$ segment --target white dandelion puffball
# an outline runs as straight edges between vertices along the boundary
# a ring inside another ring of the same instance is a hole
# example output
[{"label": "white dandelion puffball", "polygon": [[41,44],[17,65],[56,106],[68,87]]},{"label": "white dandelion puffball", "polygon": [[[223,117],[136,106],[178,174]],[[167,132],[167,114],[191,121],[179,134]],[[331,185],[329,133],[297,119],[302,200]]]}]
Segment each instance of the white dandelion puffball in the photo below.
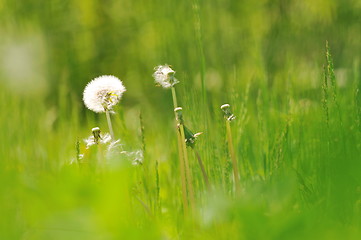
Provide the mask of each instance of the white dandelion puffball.
[{"label": "white dandelion puffball", "polygon": [[174,77],[175,71],[168,65],[160,65],[154,68],[156,70],[153,75],[154,78],[156,83],[160,85],[164,88],[171,88],[171,87],[180,82],[175,78]]},{"label": "white dandelion puffball", "polygon": [[126,90],[121,80],[114,76],[108,75],[104,75],[94,79],[88,83],[84,90],[83,96],[83,100],[86,107],[91,110],[98,113],[104,112],[107,110],[111,110],[113,106],[117,104],[120,100],[123,94]]}]

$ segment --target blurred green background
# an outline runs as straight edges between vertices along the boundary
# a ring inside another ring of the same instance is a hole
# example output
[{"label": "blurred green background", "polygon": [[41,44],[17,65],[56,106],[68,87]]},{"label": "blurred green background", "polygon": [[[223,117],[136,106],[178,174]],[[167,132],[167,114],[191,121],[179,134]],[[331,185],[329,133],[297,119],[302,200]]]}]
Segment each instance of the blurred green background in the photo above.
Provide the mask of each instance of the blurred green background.
[{"label": "blurred green background", "polygon": [[[183,238],[206,239],[359,239],[361,219],[361,145],[361,99],[358,91],[360,86],[361,20],[361,0],[305,0],[301,1],[279,0],[196,0],[174,1],[144,0],[62,0],[34,1],[0,0],[0,7],[0,194],[0,239],[178,239]],[[82,91],[89,80],[104,74],[118,76],[128,89],[113,120],[117,133],[129,150],[142,148],[139,114],[143,117],[146,151],[143,169],[123,167],[99,175],[89,171],[80,172],[71,164],[76,156],[75,144],[88,136],[92,127],[107,128],[105,118],[86,109],[82,101]],[[193,164],[200,215],[184,220],[181,207],[176,144],[170,92],[155,86],[152,74],[157,64],[172,64],[180,83],[177,87],[180,102],[183,107],[186,121],[194,131],[203,131],[198,144],[212,182],[220,191],[206,196],[198,166]],[[231,197],[231,180],[225,178],[229,172],[223,122],[219,105],[230,102],[238,119],[233,128],[243,187],[242,194],[238,200]],[[336,102],[330,85],[328,92],[329,122],[325,119],[322,86],[326,39],[330,46],[337,83]],[[154,218],[148,216],[134,196],[140,199],[154,211]],[[273,176],[268,175],[265,163],[272,165]],[[160,197],[156,191],[160,185]]]},{"label": "blurred green background", "polygon": [[293,83],[305,90],[317,86],[318,72],[322,67],[325,40],[329,40],[337,69],[350,69],[360,53],[360,5],[359,1],[234,1],[103,1],[9,1],[3,0],[0,5],[1,21],[1,75],[2,83],[9,91],[48,95],[51,103],[60,104],[56,101],[60,86],[66,85],[70,92],[80,99],[85,84],[94,77],[103,74],[113,74],[121,78],[129,90],[125,102],[130,105],[159,100],[163,96],[155,91],[151,76],[154,66],[166,63],[173,65],[179,78],[196,88],[201,86],[200,79],[203,60],[207,71],[207,90],[218,96],[227,94],[228,84],[237,72],[237,82],[240,86],[249,79],[255,81],[265,77],[270,87],[282,85],[290,71],[296,77]]}]

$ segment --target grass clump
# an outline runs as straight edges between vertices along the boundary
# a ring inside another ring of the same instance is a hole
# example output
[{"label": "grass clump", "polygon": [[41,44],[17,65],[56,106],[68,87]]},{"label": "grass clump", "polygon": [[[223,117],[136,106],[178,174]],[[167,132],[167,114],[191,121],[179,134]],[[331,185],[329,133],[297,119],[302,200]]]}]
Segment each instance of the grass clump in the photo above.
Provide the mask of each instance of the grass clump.
[{"label": "grass clump", "polygon": [[[238,1],[220,2],[185,1],[156,3],[124,1],[124,5],[111,0],[105,5],[93,0],[81,1],[49,2],[42,6],[29,3],[21,5],[5,0],[5,4],[0,4],[0,11],[7,23],[0,22],[1,43],[0,80],[0,140],[0,239],[292,239],[360,239],[361,211],[361,114],[358,30],[359,9],[348,2],[321,3],[310,8],[309,4],[280,1],[238,3]],[[90,97],[83,92],[88,80],[103,73],[99,80],[114,79],[88,91]],[[166,60],[177,65],[177,76],[170,65],[159,65],[154,70],[153,77],[156,84],[170,91],[158,90],[152,82],[151,66]],[[330,39],[324,51],[324,34]],[[120,85],[113,75],[124,77]]]}]

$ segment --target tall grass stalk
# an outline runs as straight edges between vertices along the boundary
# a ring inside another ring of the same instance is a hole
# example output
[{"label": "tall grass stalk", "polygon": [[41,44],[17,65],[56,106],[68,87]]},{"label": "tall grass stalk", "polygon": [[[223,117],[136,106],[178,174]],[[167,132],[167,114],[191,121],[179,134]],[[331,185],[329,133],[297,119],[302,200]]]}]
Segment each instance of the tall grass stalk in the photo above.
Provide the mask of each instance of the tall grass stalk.
[{"label": "tall grass stalk", "polygon": [[353,70],[354,78],[354,101],[355,117],[356,125],[358,129],[359,133],[361,133],[361,116],[360,95],[360,84],[359,79],[360,77],[358,65],[359,65],[358,61],[355,61]]},{"label": "tall grass stalk", "polygon": [[[144,187],[146,192],[149,193],[148,189],[147,181],[150,177],[149,171],[150,171],[149,165],[148,160],[147,162],[148,157],[146,153],[145,132],[145,130],[142,112],[140,112],[139,115],[140,130],[142,146],[143,156],[144,162],[142,166],[144,171],[144,175],[143,179]],[[156,185],[155,194],[155,198],[153,208],[155,216],[159,211],[161,209],[160,196],[159,172],[158,165],[158,161],[156,158],[155,165],[155,187]],[[149,202],[152,202],[152,196],[149,194]],[[146,169],[144,168],[147,167]]]},{"label": "tall grass stalk", "polygon": [[327,68],[324,64],[323,78],[322,87],[322,105],[325,117],[325,119],[327,127],[329,126],[329,116],[328,99],[328,79],[327,72]]},{"label": "tall grass stalk", "polygon": [[158,213],[161,208],[160,195],[160,191],[159,174],[159,167],[158,160],[156,160],[155,163],[155,168],[156,180],[155,178],[156,182],[156,197],[155,212]]},{"label": "tall grass stalk", "polygon": [[259,88],[256,100],[257,111],[258,127],[259,131],[258,132],[258,136],[261,146],[262,151],[261,154],[261,158],[263,162],[263,170],[264,178],[266,178],[269,173],[269,168],[270,170],[267,154],[268,146],[268,142],[266,139],[266,133],[264,119],[263,107],[262,94],[262,90],[260,89]]},{"label": "tall grass stalk", "polygon": [[199,4],[198,0],[194,0],[193,5],[194,23],[196,38],[197,43],[199,52],[199,54],[201,69],[200,73],[201,77],[202,94],[203,106],[204,109],[207,109],[207,99],[206,84],[205,79],[206,63],[202,39],[201,24],[199,8]]},{"label": "tall grass stalk", "polygon": [[76,144],[76,157],[77,163],[80,167],[80,162],[81,158],[80,155],[81,157],[80,153],[81,155],[80,150],[80,143],[79,139],[77,139]]},{"label": "tall grass stalk", "polygon": [[334,71],[333,60],[330,51],[330,49],[328,41],[326,41],[326,54],[327,72],[327,76],[330,81],[332,89],[332,98],[335,105],[339,120],[341,127],[343,124],[341,116],[341,113],[339,105],[337,98],[337,86],[336,79]]},{"label": "tall grass stalk", "polygon": [[139,112],[140,135],[140,139],[142,144],[143,162],[139,167],[141,170],[140,174],[141,174],[140,178],[139,178],[142,183],[145,194],[150,206],[153,207],[154,216],[160,208],[159,199],[159,187],[158,176],[156,176],[156,187],[155,198],[151,193],[150,181],[146,181],[151,178],[150,176],[149,161],[145,160],[147,156],[146,157],[145,151],[146,153],[146,146],[144,132],[144,127],[143,118],[141,112]]}]

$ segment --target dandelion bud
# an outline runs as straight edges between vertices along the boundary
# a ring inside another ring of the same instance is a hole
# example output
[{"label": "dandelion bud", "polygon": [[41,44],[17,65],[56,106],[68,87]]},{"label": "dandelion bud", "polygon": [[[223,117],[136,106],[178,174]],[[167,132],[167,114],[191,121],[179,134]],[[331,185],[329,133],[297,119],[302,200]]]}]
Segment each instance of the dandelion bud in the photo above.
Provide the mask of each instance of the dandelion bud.
[{"label": "dandelion bud", "polygon": [[92,135],[90,136],[86,139],[84,139],[85,144],[86,142],[86,147],[87,149],[93,145],[98,144],[106,144],[110,142],[111,142],[111,137],[109,133],[101,134],[101,131],[99,127],[94,127],[96,128],[92,128]]},{"label": "dandelion bud", "polygon": [[153,75],[155,82],[164,88],[170,88],[172,87],[179,82],[175,77],[174,79],[175,71],[168,65],[160,65],[154,68],[156,70]]},{"label": "dandelion bud", "polygon": [[229,104],[223,104],[221,107],[222,111],[224,112],[224,116],[226,120],[231,121],[235,119],[236,118],[231,111],[230,106]]},{"label": "dandelion bud", "polygon": [[199,132],[194,134],[193,133],[190,129],[185,126],[184,125],[185,139],[186,145],[192,148],[194,148],[196,141],[199,135],[203,134],[203,132]]},{"label": "dandelion bud", "polygon": [[96,78],[91,81],[87,85],[84,90],[83,96],[83,100],[86,107],[91,110],[99,113],[112,110],[112,107],[116,105],[120,100],[122,96],[126,89],[121,81],[117,77],[109,75],[105,75]]},{"label": "dandelion bud", "polygon": [[98,127],[96,127],[92,129],[92,133],[94,138],[94,140],[97,144],[99,141],[100,138],[101,140],[100,132],[100,128]]},{"label": "dandelion bud", "polygon": [[222,110],[230,108],[230,105],[228,104],[223,104],[221,107]]},{"label": "dandelion bud", "polygon": [[174,109],[174,111],[176,114],[177,121],[181,124],[183,124],[183,118],[182,111],[182,107],[178,107]]}]

